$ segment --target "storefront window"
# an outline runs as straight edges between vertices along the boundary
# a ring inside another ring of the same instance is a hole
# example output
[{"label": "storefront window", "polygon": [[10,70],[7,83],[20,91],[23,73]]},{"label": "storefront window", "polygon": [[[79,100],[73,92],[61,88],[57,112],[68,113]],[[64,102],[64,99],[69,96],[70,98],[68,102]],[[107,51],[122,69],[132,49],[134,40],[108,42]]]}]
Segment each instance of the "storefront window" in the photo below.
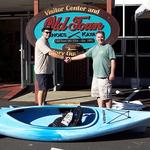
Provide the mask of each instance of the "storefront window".
[{"label": "storefront window", "polygon": [[[150,78],[150,71],[148,71],[148,66],[150,63],[150,58],[148,57],[142,57],[140,58],[139,59],[139,70],[140,70],[139,74],[140,78]],[[147,83],[148,83],[148,82],[147,81]]]},{"label": "storefront window", "polygon": [[126,6],[125,9],[125,35],[127,36],[131,36],[135,35],[135,17],[134,19],[135,10],[138,8],[134,6]]},{"label": "storefront window", "polygon": [[136,58],[134,57],[125,57],[125,65],[124,63],[125,67],[125,77],[136,77],[136,67],[135,66],[136,62]]},{"label": "storefront window", "polygon": [[119,38],[113,45],[113,47],[115,51],[116,55],[120,55],[122,50],[121,45],[121,40]]},{"label": "storefront window", "polygon": [[114,8],[116,9],[114,10],[112,15],[116,18],[119,24],[120,28],[120,36],[122,36],[122,25],[123,19],[122,21],[123,16],[122,18],[123,14],[122,11],[122,7],[118,6]]},{"label": "storefront window", "polygon": [[144,19],[138,19],[138,35],[141,36],[150,36],[150,26],[149,28],[150,22],[150,18],[146,18]]},{"label": "storefront window", "polygon": [[116,64],[117,68],[116,71],[116,75],[117,77],[121,77],[122,75],[122,57],[117,57],[116,60]]},{"label": "storefront window", "polygon": [[128,39],[130,40],[126,40],[126,52],[128,55],[131,54],[135,54],[135,39]]},{"label": "storefront window", "polygon": [[150,45],[149,47],[150,43],[150,38],[148,39],[144,39],[146,38],[142,39],[138,39],[138,46],[139,54],[145,54],[149,55],[150,58]]}]

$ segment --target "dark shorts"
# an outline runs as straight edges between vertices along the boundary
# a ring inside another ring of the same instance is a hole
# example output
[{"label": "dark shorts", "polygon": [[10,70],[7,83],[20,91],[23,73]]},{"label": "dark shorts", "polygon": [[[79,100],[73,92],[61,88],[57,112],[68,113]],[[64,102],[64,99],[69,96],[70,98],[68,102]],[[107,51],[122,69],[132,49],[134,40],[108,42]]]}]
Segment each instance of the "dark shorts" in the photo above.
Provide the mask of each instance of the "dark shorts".
[{"label": "dark shorts", "polygon": [[38,85],[38,89],[41,90],[47,90],[54,87],[53,80],[53,75],[51,74],[36,74],[36,78]]}]

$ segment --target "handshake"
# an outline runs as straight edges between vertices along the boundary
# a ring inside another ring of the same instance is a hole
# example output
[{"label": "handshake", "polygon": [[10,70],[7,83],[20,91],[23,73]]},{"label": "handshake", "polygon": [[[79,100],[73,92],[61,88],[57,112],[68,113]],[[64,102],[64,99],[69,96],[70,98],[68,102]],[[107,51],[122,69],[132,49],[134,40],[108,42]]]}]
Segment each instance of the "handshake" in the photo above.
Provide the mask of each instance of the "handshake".
[{"label": "handshake", "polygon": [[64,62],[69,63],[72,61],[71,57],[65,57],[64,60]]}]

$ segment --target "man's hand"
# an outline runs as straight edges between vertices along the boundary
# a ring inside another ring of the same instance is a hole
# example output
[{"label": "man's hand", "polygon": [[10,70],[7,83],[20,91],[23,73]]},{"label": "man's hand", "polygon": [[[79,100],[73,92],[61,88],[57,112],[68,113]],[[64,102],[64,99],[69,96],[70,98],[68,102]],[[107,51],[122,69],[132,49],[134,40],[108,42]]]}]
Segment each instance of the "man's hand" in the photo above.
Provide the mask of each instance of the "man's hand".
[{"label": "man's hand", "polygon": [[64,61],[67,63],[70,63],[71,61],[71,57],[65,57]]},{"label": "man's hand", "polygon": [[109,76],[109,80],[111,80],[111,81],[115,79],[115,75],[114,74],[110,74]]}]

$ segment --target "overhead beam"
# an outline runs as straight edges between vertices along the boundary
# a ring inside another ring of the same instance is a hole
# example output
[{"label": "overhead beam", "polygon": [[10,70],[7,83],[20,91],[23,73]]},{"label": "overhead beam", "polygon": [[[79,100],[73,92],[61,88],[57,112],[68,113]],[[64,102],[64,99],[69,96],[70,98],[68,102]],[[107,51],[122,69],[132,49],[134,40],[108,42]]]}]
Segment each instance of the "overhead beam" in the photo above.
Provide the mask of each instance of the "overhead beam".
[{"label": "overhead beam", "polygon": [[107,12],[110,14],[112,14],[112,4],[113,4],[112,0],[107,0]]},{"label": "overhead beam", "polygon": [[[38,99],[38,84],[36,78],[34,82],[35,86],[34,84],[35,97],[35,102],[37,105]],[[34,0],[34,16],[38,14],[39,10],[39,0]]]},{"label": "overhead beam", "polygon": [[39,0],[34,0],[34,16],[38,14],[39,10]]}]

